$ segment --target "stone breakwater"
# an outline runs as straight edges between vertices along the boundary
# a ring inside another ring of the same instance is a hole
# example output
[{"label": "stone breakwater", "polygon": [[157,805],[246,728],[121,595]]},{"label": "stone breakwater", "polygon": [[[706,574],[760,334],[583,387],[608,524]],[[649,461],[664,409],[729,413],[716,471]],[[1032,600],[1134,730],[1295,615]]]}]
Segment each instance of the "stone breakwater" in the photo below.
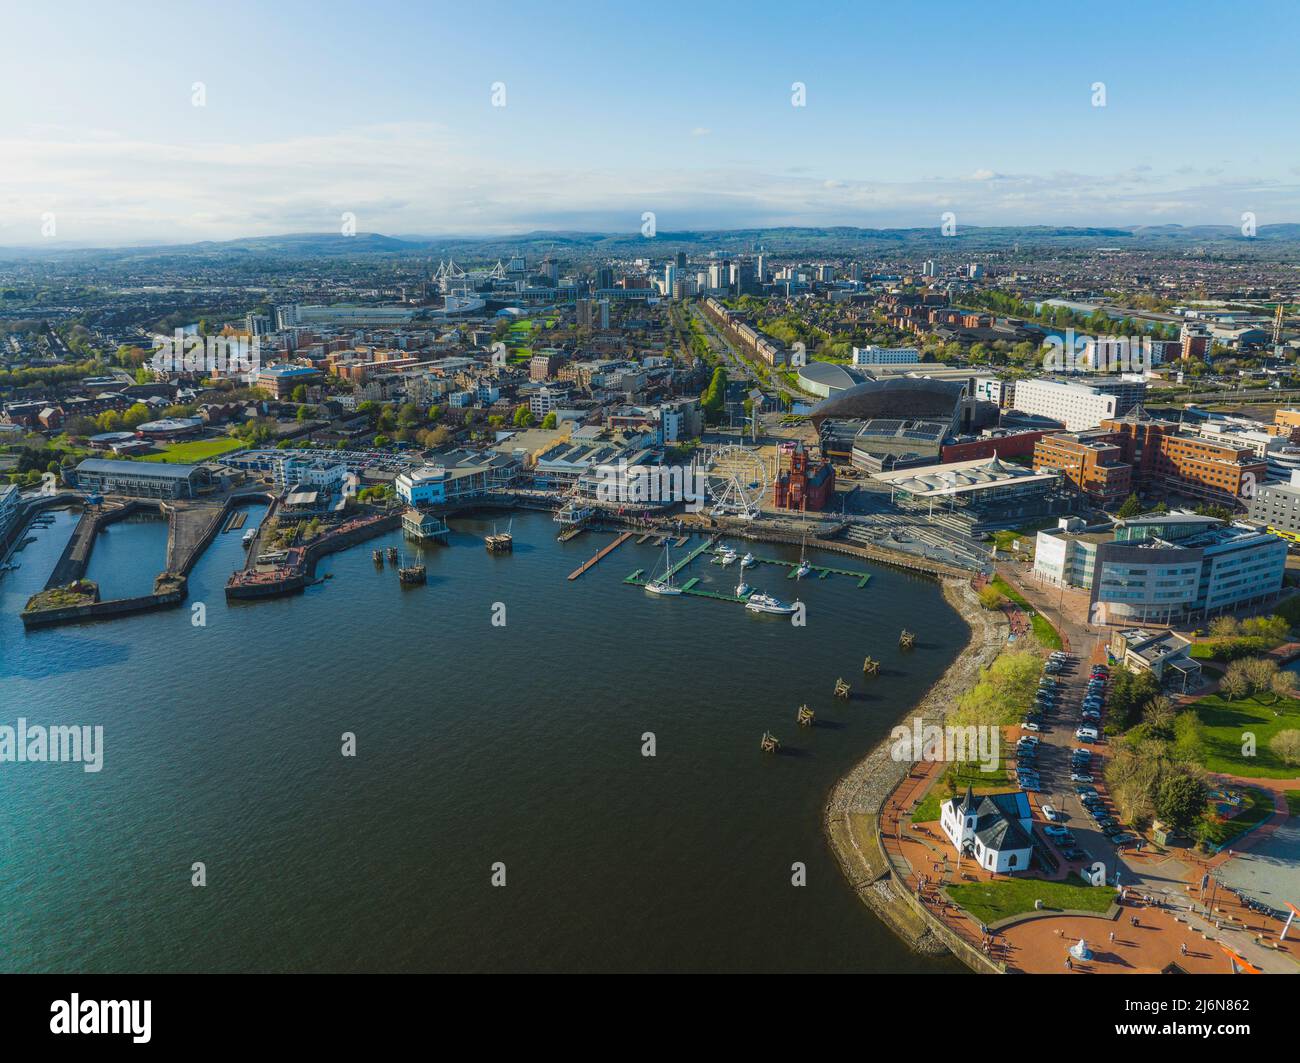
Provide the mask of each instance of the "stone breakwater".
[{"label": "stone breakwater", "polygon": [[[913,764],[892,759],[890,738],[886,736],[832,788],[824,813],[824,827],[833,852],[855,892],[888,925],[918,951],[940,955],[948,950],[918,911],[896,892],[907,888],[893,880],[879,837],[879,816],[886,799],[903,780]],[[968,580],[946,579],[942,582],[945,599],[964,617],[971,629],[970,639],[949,667],[908,715],[920,715],[926,723],[940,724],[1006,645],[1007,628],[1002,615],[983,608]]]}]

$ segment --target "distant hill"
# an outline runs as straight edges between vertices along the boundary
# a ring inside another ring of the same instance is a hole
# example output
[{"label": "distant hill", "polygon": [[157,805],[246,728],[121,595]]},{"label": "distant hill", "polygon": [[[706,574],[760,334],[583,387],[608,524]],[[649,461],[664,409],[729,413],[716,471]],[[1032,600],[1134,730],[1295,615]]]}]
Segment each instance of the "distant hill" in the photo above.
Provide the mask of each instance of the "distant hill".
[{"label": "distant hill", "polygon": [[777,254],[872,254],[997,250],[1019,245],[1022,250],[1038,248],[1048,252],[1075,251],[1111,246],[1143,250],[1218,248],[1227,253],[1260,253],[1290,258],[1300,257],[1300,223],[1262,225],[1254,238],[1246,238],[1238,227],[1228,225],[1101,227],[1041,226],[958,226],[956,237],[944,237],[937,227],[885,229],[844,226],[820,227],[766,227],[724,230],[660,230],[653,239],[636,232],[532,231],[507,236],[475,237],[359,233],[351,237],[335,233],[299,233],[172,245],[155,245],[115,248],[72,248],[40,246],[0,249],[0,259],[55,258],[68,262],[105,261],[144,263],[160,260],[290,260],[316,258],[369,258],[373,256],[488,259],[519,253],[535,259],[546,253],[619,256],[701,249],[740,252],[762,249]]}]

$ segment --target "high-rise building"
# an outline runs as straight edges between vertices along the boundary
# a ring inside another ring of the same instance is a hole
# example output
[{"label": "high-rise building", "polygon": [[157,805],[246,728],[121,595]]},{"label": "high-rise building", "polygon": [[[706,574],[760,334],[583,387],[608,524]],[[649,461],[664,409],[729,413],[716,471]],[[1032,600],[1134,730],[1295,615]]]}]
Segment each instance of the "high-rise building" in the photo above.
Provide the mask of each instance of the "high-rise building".
[{"label": "high-rise building", "polygon": [[670,298],[674,297],[674,292],[677,276],[677,267],[670,263],[664,267],[663,289],[665,296]]},{"label": "high-rise building", "polygon": [[1180,338],[1182,346],[1181,357],[1184,362],[1195,359],[1208,360],[1211,349],[1212,335],[1208,327],[1199,323],[1187,322],[1181,327]]}]

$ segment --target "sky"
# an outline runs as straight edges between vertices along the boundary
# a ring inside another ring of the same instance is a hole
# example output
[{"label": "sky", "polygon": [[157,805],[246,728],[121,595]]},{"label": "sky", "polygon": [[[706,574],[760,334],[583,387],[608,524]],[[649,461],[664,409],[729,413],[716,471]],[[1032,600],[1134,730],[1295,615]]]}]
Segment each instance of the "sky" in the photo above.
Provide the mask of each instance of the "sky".
[{"label": "sky", "polygon": [[1300,4],[1263,2],[920,3],[656,2],[639,4],[502,2],[169,2],[0,1],[0,244],[81,246],[206,240],[343,229],[403,235],[505,235],[536,230],[638,231],[650,211],[659,231],[787,225],[936,226],[947,211],[964,225],[1103,225],[1222,224],[1300,222],[1300,69],[1294,59]]}]

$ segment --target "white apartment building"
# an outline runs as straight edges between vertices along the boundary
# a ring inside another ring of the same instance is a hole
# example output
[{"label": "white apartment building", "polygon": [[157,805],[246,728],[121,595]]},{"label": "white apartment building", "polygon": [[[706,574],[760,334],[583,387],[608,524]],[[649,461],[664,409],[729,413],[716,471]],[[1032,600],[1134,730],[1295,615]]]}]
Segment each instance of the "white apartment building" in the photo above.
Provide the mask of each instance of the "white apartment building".
[{"label": "white apartment building", "polygon": [[857,366],[869,366],[907,364],[914,364],[921,362],[921,353],[919,349],[911,347],[895,348],[887,348],[876,345],[869,345],[861,348],[854,347],[852,351],[852,365]]},{"label": "white apartment building", "polygon": [[1103,420],[1117,416],[1120,399],[1115,395],[1106,393],[1091,385],[1030,379],[1017,381],[1012,406],[1015,410],[1063,422],[1067,431],[1075,432],[1098,427]]}]

